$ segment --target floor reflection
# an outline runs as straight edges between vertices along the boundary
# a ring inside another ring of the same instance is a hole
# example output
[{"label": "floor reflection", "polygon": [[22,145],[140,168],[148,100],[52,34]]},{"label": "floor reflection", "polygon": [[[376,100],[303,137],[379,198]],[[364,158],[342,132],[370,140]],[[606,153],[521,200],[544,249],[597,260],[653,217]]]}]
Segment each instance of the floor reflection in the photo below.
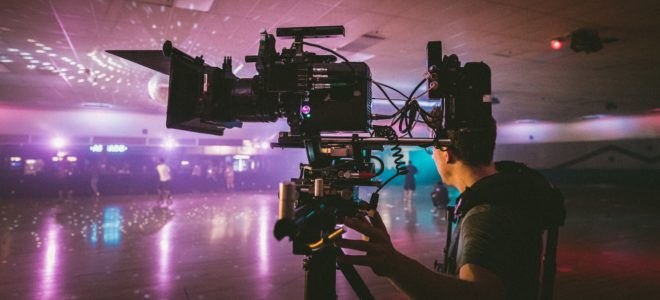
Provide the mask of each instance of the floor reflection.
[{"label": "floor reflection", "polygon": [[[304,282],[303,257],[292,255],[292,244],[286,240],[279,242],[272,236],[278,205],[276,193],[244,193],[229,194],[180,195],[169,208],[153,207],[153,198],[147,196],[75,200],[70,202],[34,199],[0,203],[0,299],[303,299]],[[572,216],[561,235],[557,294],[563,299],[582,299],[589,292],[573,293],[575,286],[570,283],[585,280],[596,283],[599,279],[593,274],[605,274],[608,269],[597,264],[614,266],[634,279],[627,283],[637,294],[652,293],[654,276],[647,268],[660,265],[652,259],[660,248],[656,238],[660,223],[657,217],[660,207],[647,204],[635,206],[624,205],[623,199],[652,199],[652,195],[627,190],[619,192],[576,189],[571,192],[581,201],[569,202]],[[397,249],[430,267],[435,260],[441,259],[445,238],[446,221],[431,212],[432,205],[427,192],[420,185],[414,199],[414,209],[405,210],[398,189],[384,191],[378,208]],[[385,280],[362,268],[357,268],[378,300],[396,298],[401,295]],[[338,293],[341,299],[356,299],[343,278],[337,279]],[[359,234],[349,229],[347,238],[359,238]],[[629,216],[626,222],[619,222],[617,218],[604,216]]]},{"label": "floor reflection", "polygon": [[161,293],[161,297],[167,298],[167,293],[163,293],[170,290],[171,286],[171,267],[170,269],[171,261],[171,255],[172,249],[170,248],[174,245],[171,242],[171,233],[173,225],[172,223],[169,223],[164,226],[159,234],[159,245],[158,250],[159,254],[158,265],[158,277],[157,286],[159,286],[159,290]]},{"label": "floor reflection", "polygon": [[118,246],[121,241],[121,211],[119,207],[114,206],[110,207],[105,207],[103,215],[103,239],[104,245],[111,246]]},{"label": "floor reflection", "polygon": [[49,219],[46,223],[44,230],[46,238],[43,253],[41,265],[41,273],[39,283],[35,286],[37,289],[35,293],[39,299],[56,299],[54,293],[57,288],[58,281],[55,273],[58,262],[59,234],[59,229],[53,220]]}]

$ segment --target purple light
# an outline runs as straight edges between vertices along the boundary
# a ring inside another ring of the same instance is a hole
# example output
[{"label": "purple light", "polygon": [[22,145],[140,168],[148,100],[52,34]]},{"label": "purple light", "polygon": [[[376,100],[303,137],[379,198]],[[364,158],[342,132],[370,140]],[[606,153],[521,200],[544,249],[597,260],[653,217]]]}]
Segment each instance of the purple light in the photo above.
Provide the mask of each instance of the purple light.
[{"label": "purple light", "polygon": [[173,149],[179,146],[176,140],[172,138],[167,138],[169,139],[166,139],[162,146],[167,149]]},{"label": "purple light", "polygon": [[61,137],[56,137],[51,140],[51,144],[54,148],[59,149],[60,149],[66,146],[67,144],[67,140]]},{"label": "purple light", "polygon": [[311,107],[308,105],[303,105],[301,108],[301,112],[304,114],[309,114],[311,111]]}]

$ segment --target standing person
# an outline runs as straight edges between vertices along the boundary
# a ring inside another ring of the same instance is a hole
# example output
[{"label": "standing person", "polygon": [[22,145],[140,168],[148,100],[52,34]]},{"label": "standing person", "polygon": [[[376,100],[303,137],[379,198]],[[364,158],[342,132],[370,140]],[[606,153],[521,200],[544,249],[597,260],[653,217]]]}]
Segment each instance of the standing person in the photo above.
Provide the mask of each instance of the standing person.
[{"label": "standing person", "polygon": [[231,163],[227,163],[227,164],[224,171],[226,185],[227,191],[232,191],[234,188],[234,172],[232,164]]},{"label": "standing person", "polygon": [[158,186],[159,199],[157,203],[158,205],[162,205],[167,199],[167,204],[170,205],[172,204],[172,198],[170,190],[170,183],[172,178],[170,169],[165,162],[164,158],[160,158],[157,166],[156,167],[159,177],[159,188]]},{"label": "standing person", "polygon": [[413,194],[416,188],[416,184],[414,176],[418,171],[416,167],[414,166],[412,161],[410,160],[406,166],[407,172],[405,176],[404,189],[404,210],[412,210],[412,202]]},{"label": "standing person", "polygon": [[[441,178],[435,186],[433,192],[431,193],[431,197],[433,205],[433,209],[431,211],[435,217],[444,211],[446,207],[449,202],[448,190]],[[442,220],[445,219],[443,215]]]},{"label": "standing person", "polygon": [[446,274],[441,274],[402,254],[395,249],[383,221],[377,212],[370,214],[370,223],[364,218],[345,218],[344,224],[369,237],[368,241],[339,239],[334,242],[341,247],[366,252],[362,255],[343,255],[338,257],[341,263],[368,266],[378,275],[387,277],[403,292],[413,299],[537,299],[539,294],[543,237],[544,230],[555,230],[564,222],[565,214],[562,195],[538,173],[519,163],[503,162],[495,164],[493,160],[496,132],[495,121],[493,120],[483,128],[464,128],[448,131],[450,146],[435,146],[433,158],[440,174],[446,183],[457,188],[461,193],[456,209],[457,223],[447,257]]},{"label": "standing person", "polygon": [[198,193],[201,191],[201,188],[203,184],[202,181],[202,169],[199,163],[195,163],[193,166],[191,174],[192,188],[193,192]]}]

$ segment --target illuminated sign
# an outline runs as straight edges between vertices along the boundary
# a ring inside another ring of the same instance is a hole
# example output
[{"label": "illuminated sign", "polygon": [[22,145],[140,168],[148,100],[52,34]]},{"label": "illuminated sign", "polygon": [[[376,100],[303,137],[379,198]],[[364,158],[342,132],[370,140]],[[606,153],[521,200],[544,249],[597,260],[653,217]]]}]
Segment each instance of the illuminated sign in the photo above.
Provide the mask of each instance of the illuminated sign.
[{"label": "illuminated sign", "polygon": [[128,149],[129,148],[125,145],[121,144],[112,144],[106,146],[106,150],[107,152],[116,153],[122,153],[127,151]]},{"label": "illuminated sign", "polygon": [[106,152],[111,153],[121,153],[125,152],[129,149],[126,145],[122,144],[112,144],[108,145],[94,144],[89,147],[90,151],[96,153],[98,153],[103,152],[104,148]]},{"label": "illuminated sign", "polygon": [[94,144],[89,147],[90,151],[95,153],[99,153],[103,151],[103,145],[98,144]]}]

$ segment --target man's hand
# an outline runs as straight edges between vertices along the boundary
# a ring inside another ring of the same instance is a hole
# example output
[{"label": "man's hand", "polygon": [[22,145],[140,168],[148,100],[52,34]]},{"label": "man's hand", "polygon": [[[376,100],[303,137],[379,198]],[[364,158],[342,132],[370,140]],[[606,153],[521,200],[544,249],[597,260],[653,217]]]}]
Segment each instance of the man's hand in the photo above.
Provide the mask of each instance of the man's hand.
[{"label": "man's hand", "polygon": [[339,263],[357,265],[370,266],[376,275],[388,277],[392,275],[399,262],[402,255],[395,250],[391,242],[390,237],[379,214],[375,210],[373,215],[370,219],[371,223],[367,222],[364,218],[345,218],[344,224],[368,237],[369,241],[359,240],[339,239],[335,241],[336,245],[342,248],[346,248],[361,251],[365,251],[367,255],[345,255],[338,257]]},{"label": "man's hand", "polygon": [[366,252],[366,255],[345,255],[338,257],[338,263],[369,266],[378,275],[387,277],[401,290],[410,297],[416,299],[435,299],[439,298],[456,299],[503,299],[504,291],[503,285],[499,278],[487,269],[471,264],[461,266],[459,278],[436,273],[414,260],[405,256],[394,249],[387,231],[379,214],[375,213],[370,223],[364,218],[348,218],[344,220],[344,224],[368,237],[370,241],[341,239],[336,240],[335,244],[340,247]]}]

